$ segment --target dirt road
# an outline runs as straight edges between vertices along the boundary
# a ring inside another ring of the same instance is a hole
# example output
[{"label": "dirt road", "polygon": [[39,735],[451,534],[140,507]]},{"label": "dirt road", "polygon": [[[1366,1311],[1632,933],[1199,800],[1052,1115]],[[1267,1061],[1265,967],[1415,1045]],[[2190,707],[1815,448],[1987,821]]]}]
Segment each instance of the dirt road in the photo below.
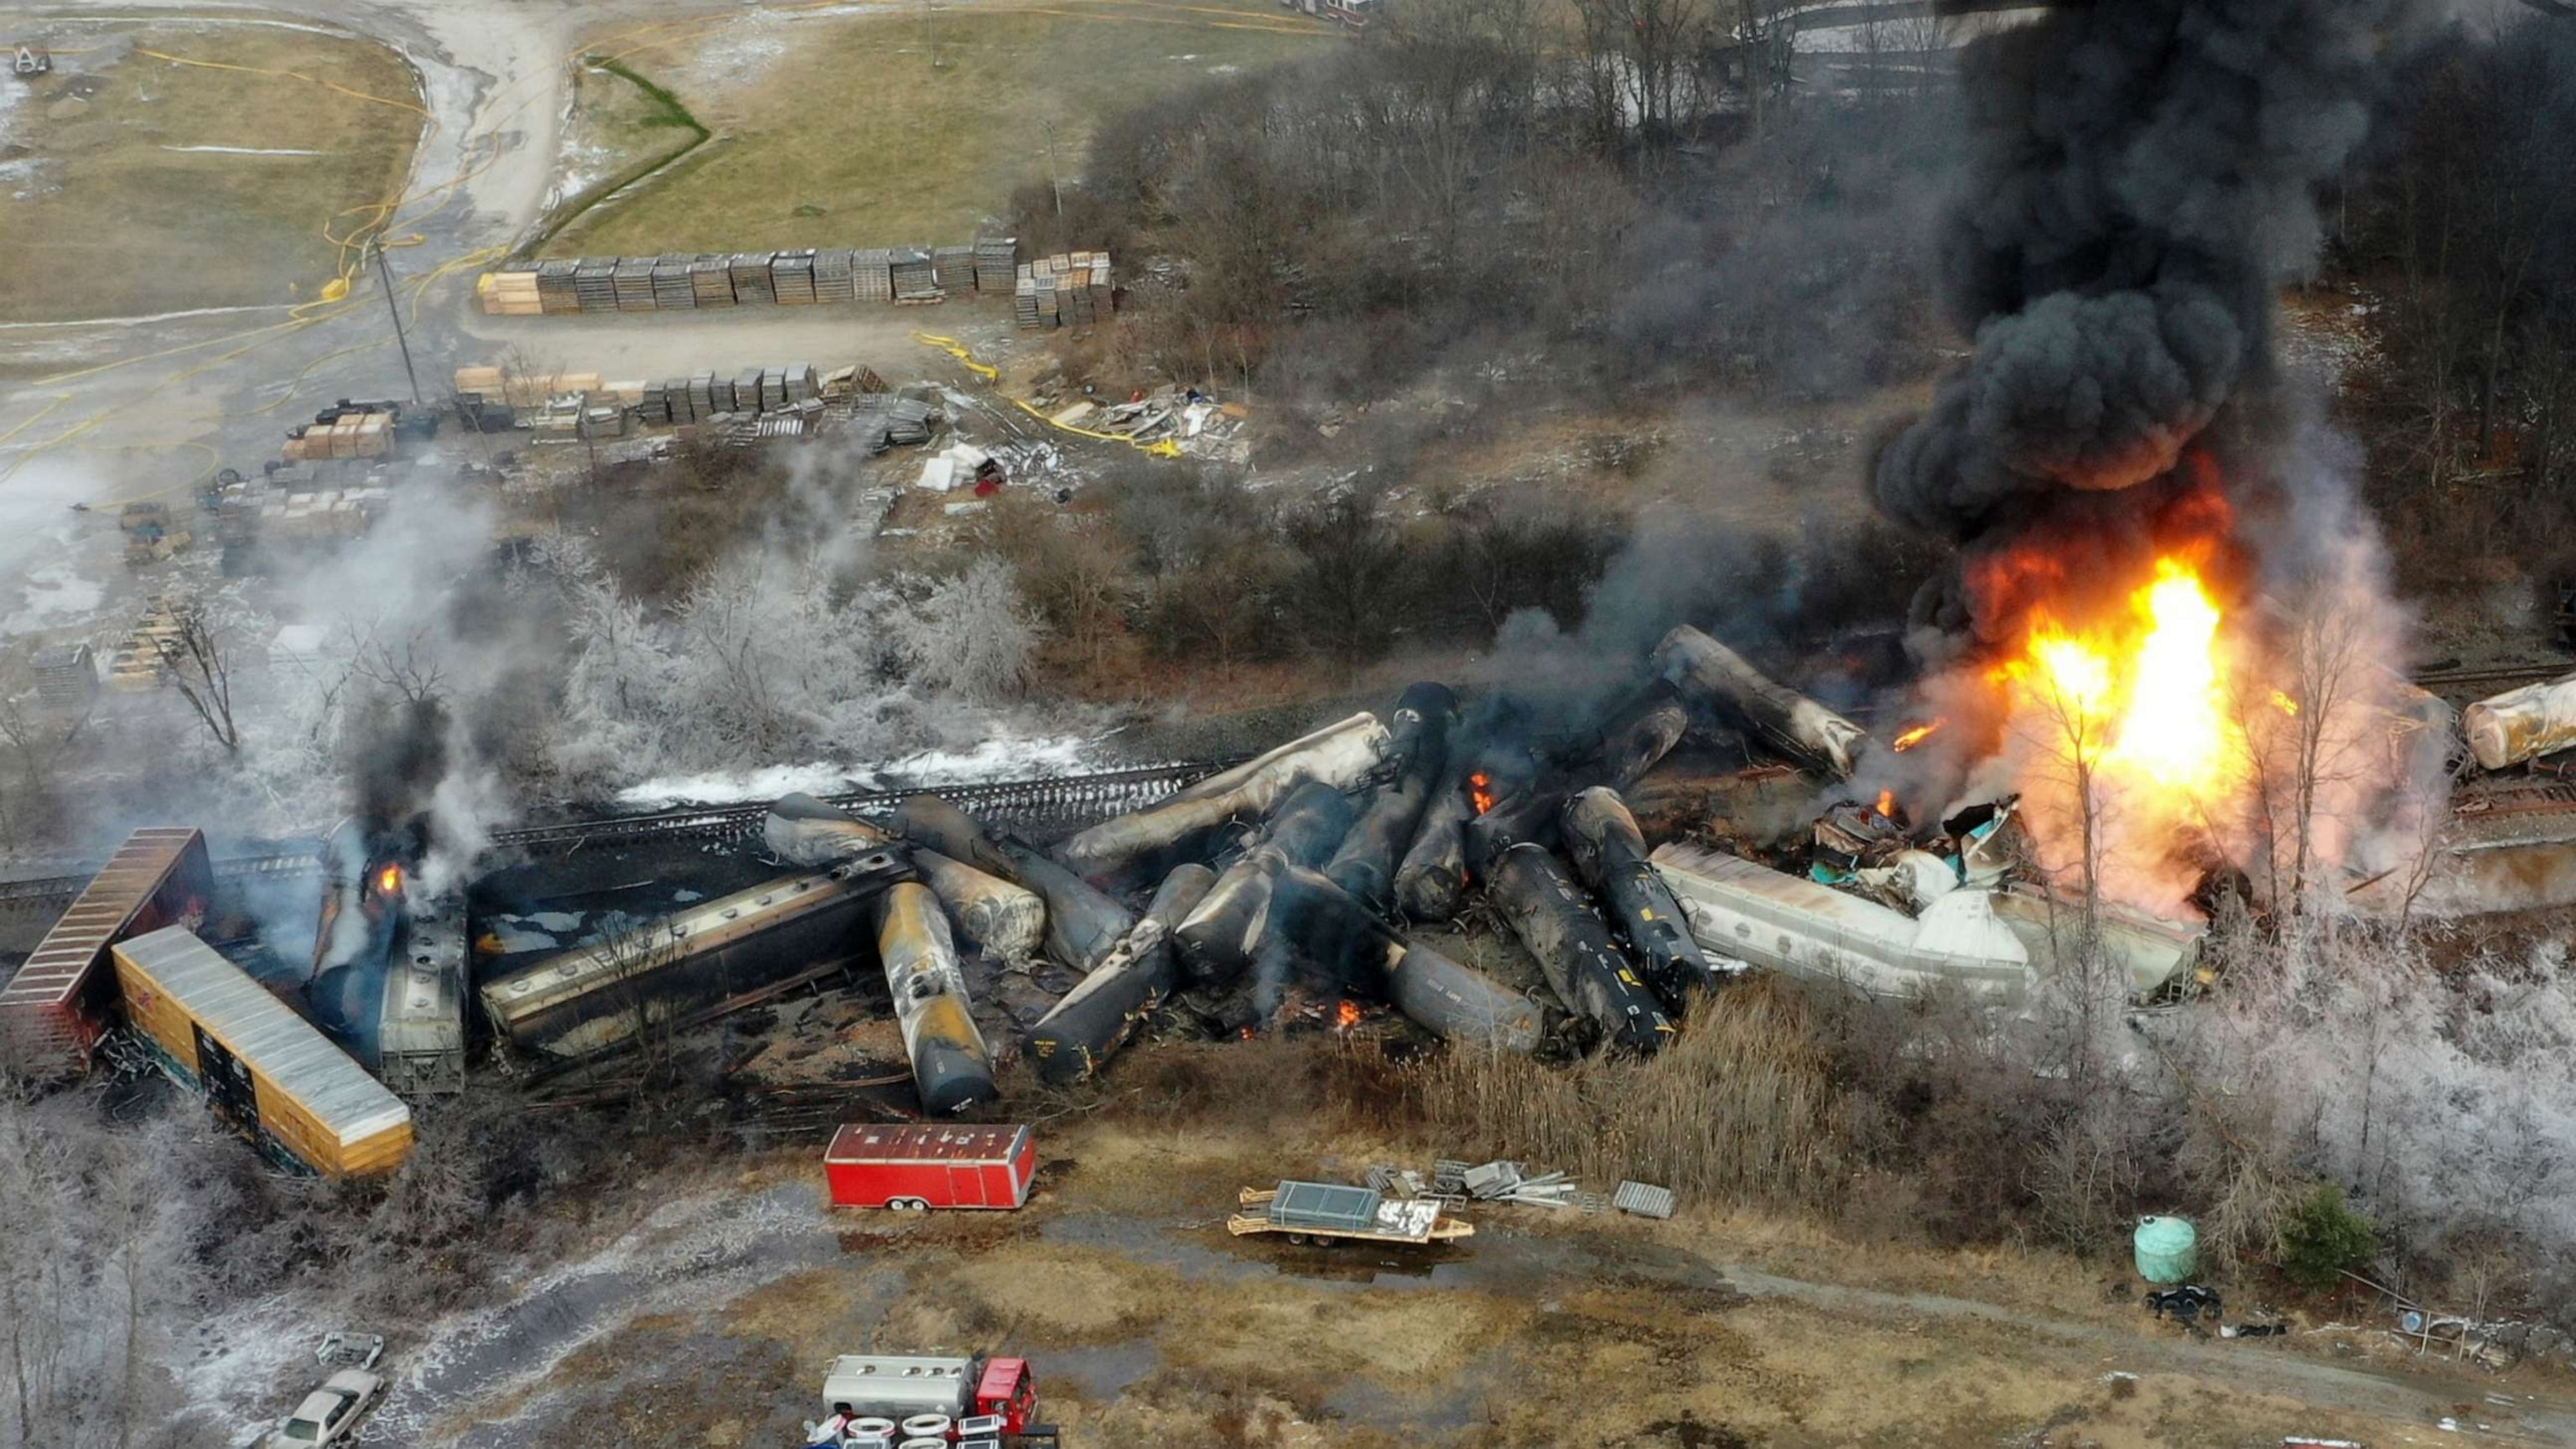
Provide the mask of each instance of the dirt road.
[{"label": "dirt road", "polygon": [[[1983,1259],[1836,1241],[1795,1226],[1773,1235],[1697,1208],[1666,1224],[1488,1207],[1473,1241],[1439,1253],[1300,1248],[1227,1236],[1220,1218],[1238,1183],[1278,1172],[1349,1173],[1388,1144],[1295,1141],[1277,1131],[1073,1120],[1046,1129],[1039,1198],[1017,1215],[838,1215],[817,1203],[810,1150],[657,1175],[620,1201],[590,1205],[604,1229],[593,1252],[528,1264],[502,1302],[397,1335],[395,1388],[365,1442],[528,1449],[601,1435],[674,1446],[782,1443],[813,1413],[821,1364],[838,1351],[1029,1352],[1067,1442],[1324,1445],[1762,1445],[2270,1445],[2293,1431],[2388,1445],[2477,1439],[2576,1446],[2576,1423],[2557,1386],[2469,1371],[2411,1372],[2365,1334],[2199,1342],[2103,1296],[2091,1265],[2005,1254]],[[283,1297],[212,1323],[189,1400],[254,1416],[293,1374],[292,1335],[256,1331],[312,1311]]]}]

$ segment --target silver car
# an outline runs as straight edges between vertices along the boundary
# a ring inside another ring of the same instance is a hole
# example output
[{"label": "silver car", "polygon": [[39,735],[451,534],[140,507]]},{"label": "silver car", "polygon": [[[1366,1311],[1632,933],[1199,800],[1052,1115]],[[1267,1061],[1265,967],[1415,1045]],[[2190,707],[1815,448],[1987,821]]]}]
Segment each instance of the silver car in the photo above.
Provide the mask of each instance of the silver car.
[{"label": "silver car", "polygon": [[379,1375],[353,1369],[334,1373],[265,1439],[266,1449],[306,1449],[349,1442],[357,1423],[379,1398],[385,1383]]}]

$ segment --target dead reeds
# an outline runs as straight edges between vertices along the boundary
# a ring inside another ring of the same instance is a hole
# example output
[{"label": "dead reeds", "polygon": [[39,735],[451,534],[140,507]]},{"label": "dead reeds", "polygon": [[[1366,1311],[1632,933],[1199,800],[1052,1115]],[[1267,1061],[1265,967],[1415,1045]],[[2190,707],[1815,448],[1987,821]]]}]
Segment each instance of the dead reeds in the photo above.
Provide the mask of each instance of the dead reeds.
[{"label": "dead reeds", "polygon": [[1546,1066],[1521,1056],[1463,1051],[1436,1054],[1408,1071],[1420,1119],[1447,1155],[1516,1158],[1591,1180],[1637,1179],[1741,1201],[1812,1206],[1834,1196],[1855,1159],[1827,1058],[1815,1046],[1809,1005],[1794,992],[1756,979],[1700,1005],[1677,1040],[1649,1059],[1596,1056],[1567,1067]]}]

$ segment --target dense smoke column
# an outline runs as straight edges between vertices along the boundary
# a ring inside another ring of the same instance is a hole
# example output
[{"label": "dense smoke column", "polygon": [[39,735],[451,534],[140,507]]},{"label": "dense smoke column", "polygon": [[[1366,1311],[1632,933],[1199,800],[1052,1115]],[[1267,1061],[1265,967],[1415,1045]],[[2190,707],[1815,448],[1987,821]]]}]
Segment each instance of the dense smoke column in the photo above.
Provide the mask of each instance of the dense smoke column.
[{"label": "dense smoke column", "polygon": [[2125,490],[2168,475],[2239,388],[2266,369],[2272,288],[2313,264],[2320,234],[2314,192],[2366,133],[2369,103],[2412,0],[2123,0],[2060,6],[2038,21],[1976,41],[1962,58],[1972,160],[1943,238],[1944,297],[1956,323],[1976,336],[1976,357],[1877,458],[1874,485],[1880,507],[1898,521],[1970,542],[2025,523],[2068,494]]}]

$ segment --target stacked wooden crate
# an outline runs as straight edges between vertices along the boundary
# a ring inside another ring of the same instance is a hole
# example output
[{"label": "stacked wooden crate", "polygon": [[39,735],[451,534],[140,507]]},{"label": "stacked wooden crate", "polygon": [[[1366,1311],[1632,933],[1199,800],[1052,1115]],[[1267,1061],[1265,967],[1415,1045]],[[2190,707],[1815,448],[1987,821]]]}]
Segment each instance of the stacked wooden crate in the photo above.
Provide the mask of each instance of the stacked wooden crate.
[{"label": "stacked wooden crate", "polygon": [[773,303],[776,299],[771,272],[772,253],[735,253],[729,262],[736,301],[744,305]]},{"label": "stacked wooden crate", "polygon": [[1013,291],[1017,273],[1017,238],[1003,237],[999,238],[979,238],[973,243],[975,283],[978,293],[998,296]]},{"label": "stacked wooden crate", "polygon": [[618,260],[612,273],[617,311],[655,310],[654,275],[656,259],[647,257],[631,257]]},{"label": "stacked wooden crate", "polygon": [[583,313],[616,311],[618,301],[614,275],[616,267],[615,259],[582,259],[576,265],[575,279],[578,308]]},{"label": "stacked wooden crate", "polygon": [[861,302],[887,302],[893,299],[891,279],[892,250],[885,248],[856,250],[853,260],[854,298]]},{"label": "stacked wooden crate", "polygon": [[483,310],[490,315],[538,315],[542,310],[538,272],[531,267],[486,273],[478,280],[477,291]]},{"label": "stacked wooden crate", "polygon": [[687,405],[693,422],[707,418],[721,409],[716,406],[714,392],[715,377],[710,371],[694,375],[688,380],[686,387]]},{"label": "stacked wooden crate", "polygon": [[941,295],[930,250],[919,247],[902,247],[891,250],[891,273],[893,298],[897,303],[938,301]]},{"label": "stacked wooden crate", "polygon": [[810,305],[816,301],[815,270],[816,251],[811,249],[776,252],[773,258],[771,272],[774,299],[780,305]]},{"label": "stacked wooden crate", "polygon": [[700,308],[733,306],[735,301],[728,259],[724,254],[700,254],[691,262],[690,275],[695,305]]},{"label": "stacked wooden crate", "polygon": [[652,274],[654,303],[657,310],[694,309],[696,302],[691,273],[692,257],[680,254],[666,254],[656,261]]},{"label": "stacked wooden crate", "polygon": [[1051,296],[1041,300],[1036,272],[1032,264],[1023,264],[1018,268],[1014,286],[1014,323],[1021,330],[1036,330],[1051,324],[1049,317],[1041,315],[1042,301],[1051,303]]},{"label": "stacked wooden crate", "polygon": [[853,253],[848,249],[821,249],[814,254],[814,285],[815,299],[819,304],[854,301]]},{"label": "stacked wooden crate", "polygon": [[578,312],[580,305],[575,285],[576,261],[566,259],[542,262],[538,267],[538,291],[542,312],[549,314]]},{"label": "stacked wooden crate", "polygon": [[971,296],[975,289],[975,255],[972,245],[937,246],[932,249],[935,280],[944,293],[960,297]]}]

